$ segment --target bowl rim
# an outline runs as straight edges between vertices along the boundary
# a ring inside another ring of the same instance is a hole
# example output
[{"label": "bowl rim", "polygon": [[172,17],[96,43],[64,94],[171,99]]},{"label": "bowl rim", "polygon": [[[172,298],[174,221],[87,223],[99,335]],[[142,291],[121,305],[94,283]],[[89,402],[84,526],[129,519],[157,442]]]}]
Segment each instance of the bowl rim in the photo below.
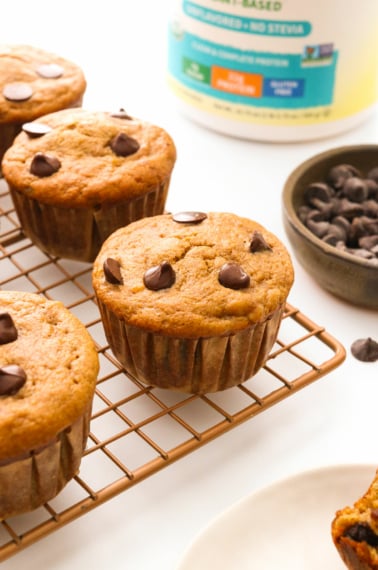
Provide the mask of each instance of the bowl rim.
[{"label": "bowl rim", "polygon": [[284,212],[287,220],[303,238],[307,240],[326,254],[347,262],[352,263],[371,270],[376,269],[378,272],[378,265],[374,265],[370,261],[339,249],[323,241],[307,228],[300,219],[294,207],[292,197],[292,192],[295,183],[302,174],[312,165],[326,158],[332,158],[342,153],[357,151],[377,151],[377,167],[378,165],[378,144],[371,143],[369,144],[346,145],[338,147],[334,147],[311,156],[302,162],[289,174],[284,183],[282,195],[282,200]]}]

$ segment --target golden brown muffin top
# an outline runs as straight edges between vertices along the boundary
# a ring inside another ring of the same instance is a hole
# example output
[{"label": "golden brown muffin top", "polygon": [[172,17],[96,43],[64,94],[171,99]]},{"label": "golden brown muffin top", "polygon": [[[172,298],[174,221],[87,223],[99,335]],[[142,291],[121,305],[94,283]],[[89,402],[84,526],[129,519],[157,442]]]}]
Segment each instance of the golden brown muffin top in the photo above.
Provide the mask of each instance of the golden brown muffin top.
[{"label": "golden brown muffin top", "polygon": [[82,323],[59,302],[48,300],[36,294],[2,291],[0,297],[0,461],[14,457],[50,443],[57,435],[83,415],[92,401],[98,372],[98,357],[93,341]]},{"label": "golden brown muffin top", "polygon": [[68,60],[39,48],[27,45],[0,45],[0,123],[20,123],[33,120],[45,114],[69,107],[75,106],[79,103],[86,88],[86,82],[84,74],[79,66]]},{"label": "golden brown muffin top", "polygon": [[[146,194],[169,179],[176,159],[176,150],[173,141],[166,131],[162,128],[131,117],[122,111],[113,114],[105,112],[95,112],[82,109],[71,109],[57,112],[46,116],[42,119],[25,126],[24,131],[17,136],[11,148],[7,151],[2,164],[3,175],[12,187],[42,202],[62,207],[94,207],[100,204],[109,204]],[[43,132],[46,124],[49,131],[37,137],[35,131],[41,126]]]},{"label": "golden brown muffin top", "polygon": [[271,233],[254,221],[229,213],[208,213],[190,212],[175,215],[167,214],[143,219],[117,231],[106,240],[95,261],[93,271],[93,286],[100,301],[127,323],[149,331],[186,338],[204,337],[229,334],[265,320],[274,311],[285,302],[293,281],[293,269],[290,257],[284,245]]}]

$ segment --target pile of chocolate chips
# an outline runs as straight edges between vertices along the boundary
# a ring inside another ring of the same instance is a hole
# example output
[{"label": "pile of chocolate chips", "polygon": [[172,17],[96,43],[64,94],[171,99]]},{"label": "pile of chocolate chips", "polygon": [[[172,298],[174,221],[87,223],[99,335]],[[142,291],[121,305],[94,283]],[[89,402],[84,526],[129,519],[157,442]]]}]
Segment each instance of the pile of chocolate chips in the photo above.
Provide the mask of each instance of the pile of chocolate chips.
[{"label": "pile of chocolate chips", "polygon": [[371,168],[365,176],[355,166],[348,164],[341,164],[332,166],[324,180],[311,183],[305,188],[304,195],[305,204],[298,208],[298,215],[303,224],[315,235],[325,242],[342,250],[368,260],[378,268],[378,166]]}]

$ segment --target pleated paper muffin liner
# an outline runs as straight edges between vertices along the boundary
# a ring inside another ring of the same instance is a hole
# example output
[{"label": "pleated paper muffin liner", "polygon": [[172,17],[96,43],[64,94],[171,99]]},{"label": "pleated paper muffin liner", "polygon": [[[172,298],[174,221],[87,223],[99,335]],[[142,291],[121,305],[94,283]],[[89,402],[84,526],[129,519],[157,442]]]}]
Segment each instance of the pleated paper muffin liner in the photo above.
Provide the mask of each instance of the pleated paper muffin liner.
[{"label": "pleated paper muffin liner", "polygon": [[141,196],[110,205],[84,208],[66,208],[45,204],[10,186],[11,196],[24,233],[42,250],[54,256],[86,262],[92,262],[98,253],[102,244],[108,236],[117,229],[141,218],[163,214],[169,186],[169,179],[165,182]]},{"label": "pleated paper muffin liner", "polygon": [[23,456],[0,461],[0,519],[27,512],[35,509],[55,497],[74,476],[78,471],[88,436],[91,411],[91,405],[84,414],[69,427],[63,431],[52,441],[42,448],[31,451]]},{"label": "pleated paper muffin liner", "polygon": [[104,329],[109,345],[115,356],[128,373],[145,384],[190,393],[206,393],[220,391],[241,384],[256,374],[265,363],[276,340],[284,309],[283,305],[279,307],[264,321],[229,335],[192,339],[176,337],[149,332],[137,327],[129,325],[120,319],[98,299]]}]

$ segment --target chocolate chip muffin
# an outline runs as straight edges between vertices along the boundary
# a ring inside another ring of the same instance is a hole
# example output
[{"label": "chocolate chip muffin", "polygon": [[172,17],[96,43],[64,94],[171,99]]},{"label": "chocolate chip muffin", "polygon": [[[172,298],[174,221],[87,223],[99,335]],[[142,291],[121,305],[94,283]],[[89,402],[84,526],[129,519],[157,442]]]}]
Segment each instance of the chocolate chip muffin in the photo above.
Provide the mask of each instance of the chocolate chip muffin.
[{"label": "chocolate chip muffin", "polygon": [[17,213],[24,231],[41,249],[56,256],[91,262],[97,254],[102,243],[113,231],[139,218],[160,214],[164,211],[170,179],[176,156],[176,150],[172,139],[164,129],[131,117],[125,111],[114,113],[86,111],[82,108],[45,115],[41,121],[24,124],[23,131],[3,158],[3,174],[9,185]]},{"label": "chocolate chip muffin", "polygon": [[58,55],[53,54],[40,48],[28,45],[0,45],[0,162],[4,153],[21,129],[22,124],[32,121],[45,114],[67,108],[80,106],[86,87],[86,80],[83,72],[78,65]]},{"label": "chocolate chip muffin", "polygon": [[331,527],[333,541],[346,567],[352,570],[378,570],[378,472],[377,472],[366,493],[355,502],[354,506],[348,506],[337,511]]},{"label": "chocolate chip muffin", "polygon": [[103,245],[93,267],[93,285],[102,317],[105,333],[112,351],[129,374],[147,384],[192,393],[215,392],[242,383],[255,374],[265,362],[276,339],[287,297],[293,282],[293,269],[290,257],[284,245],[271,233],[254,221],[229,213],[182,212],[174,215],[164,214],[135,222],[111,235]]},{"label": "chocolate chip muffin", "polygon": [[59,302],[50,301],[37,294],[1,291],[0,297],[0,519],[34,509],[54,497],[77,472],[87,440],[91,410],[98,370],[98,356],[93,342],[83,324]]}]

